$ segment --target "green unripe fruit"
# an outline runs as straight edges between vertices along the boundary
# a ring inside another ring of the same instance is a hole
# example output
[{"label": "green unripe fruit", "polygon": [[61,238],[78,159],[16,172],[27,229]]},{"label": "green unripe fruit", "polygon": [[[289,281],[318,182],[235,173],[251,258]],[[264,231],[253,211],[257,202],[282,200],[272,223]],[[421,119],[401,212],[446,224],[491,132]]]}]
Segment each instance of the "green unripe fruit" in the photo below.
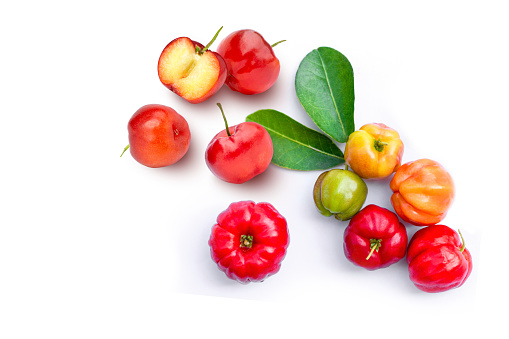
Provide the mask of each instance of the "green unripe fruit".
[{"label": "green unripe fruit", "polygon": [[353,217],[362,207],[366,199],[368,189],[366,184],[357,174],[348,170],[334,169],[325,172],[320,175],[315,183],[313,194],[315,204],[322,215],[327,216],[334,215],[336,219],[344,221]]}]

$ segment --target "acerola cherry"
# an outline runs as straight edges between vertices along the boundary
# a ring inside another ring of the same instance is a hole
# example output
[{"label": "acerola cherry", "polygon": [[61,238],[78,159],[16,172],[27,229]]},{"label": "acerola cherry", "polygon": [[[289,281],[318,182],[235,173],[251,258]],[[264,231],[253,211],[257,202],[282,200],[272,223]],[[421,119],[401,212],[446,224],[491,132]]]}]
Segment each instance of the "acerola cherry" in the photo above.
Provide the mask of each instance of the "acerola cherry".
[{"label": "acerola cherry", "polygon": [[390,182],[390,187],[394,194],[390,198],[395,211],[402,220],[417,226],[427,226],[439,223],[446,215],[454,200],[455,194],[455,188],[453,180],[448,171],[439,163],[433,160],[427,159],[419,159],[404,164],[397,170]]},{"label": "acerola cherry", "polygon": [[277,42],[271,46],[259,33],[253,30],[246,29],[235,31],[222,40],[216,51],[223,57],[228,71],[228,75],[225,82],[232,90],[249,95],[261,93],[267,90],[274,84],[278,77],[280,69],[280,63],[273,50],[274,46],[282,41]]},{"label": "acerola cherry", "polygon": [[209,168],[217,177],[226,182],[238,184],[243,183],[264,172],[268,167],[272,159],[273,153],[273,146],[271,138],[266,129],[260,124],[253,122],[244,122],[232,127],[228,126],[222,107],[218,104],[225,122],[226,129],[217,134],[208,145],[205,154],[206,163]]},{"label": "acerola cherry", "polygon": [[333,169],[322,173],[316,180],[313,190],[313,198],[316,206],[321,214],[325,216],[329,216],[334,215],[335,219],[345,221],[351,218],[362,208],[367,196],[368,188],[365,182],[355,173],[346,169]]},{"label": "acerola cherry", "polygon": [[208,242],[212,259],[229,278],[244,284],[251,282],[260,282],[273,275],[279,271],[289,245],[289,232],[286,220],[271,204],[266,202],[256,203],[252,201],[238,201],[230,204],[228,208],[218,215],[216,224],[212,228],[210,237]]},{"label": "acerola cherry", "polygon": [[397,170],[401,165],[401,161],[404,150],[404,145],[397,131],[381,123],[370,123],[363,126],[358,130],[351,133],[345,145],[344,157],[346,162],[351,168],[356,173],[362,178],[367,179],[382,179],[387,177]]},{"label": "acerola cherry", "polygon": [[344,240],[343,245],[346,258],[356,265],[363,267],[369,270],[374,270],[387,267],[399,261],[405,256],[407,247],[408,238],[405,226],[399,220],[397,215],[389,210],[373,204],[370,204],[358,212],[350,221],[344,232]]},{"label": "acerola cherry", "polygon": [[217,53],[209,50],[210,45],[214,42],[222,28],[221,27],[210,42],[204,47],[201,43],[194,41],[187,37],[182,37],[174,39],[165,47],[160,56],[158,63],[158,75],[161,82],[170,90],[189,102],[194,104],[202,102],[208,99],[220,89],[224,83],[227,73],[225,62],[221,56]]},{"label": "acerola cherry", "polygon": [[128,122],[129,144],[124,150],[130,149],[130,152],[134,159],[145,166],[154,168],[168,166],[175,163],[183,157],[187,151],[189,147],[191,135],[187,121],[173,109],[163,105],[152,104],[146,105],[137,110]]}]

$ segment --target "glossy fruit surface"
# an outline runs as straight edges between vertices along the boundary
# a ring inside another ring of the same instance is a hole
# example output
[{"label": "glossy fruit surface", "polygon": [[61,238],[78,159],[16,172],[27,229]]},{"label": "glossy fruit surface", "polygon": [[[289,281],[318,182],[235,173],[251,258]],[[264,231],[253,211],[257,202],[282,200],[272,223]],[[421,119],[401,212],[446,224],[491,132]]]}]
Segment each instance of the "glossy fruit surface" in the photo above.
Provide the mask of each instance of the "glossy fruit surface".
[{"label": "glossy fruit surface", "polygon": [[405,221],[417,226],[424,226],[436,224],[445,218],[448,211],[454,200],[455,190],[454,184],[451,176],[442,165],[433,160],[427,159],[420,159],[402,165],[396,172],[390,183],[390,187],[393,192],[391,198],[391,202],[398,216]]},{"label": "glossy fruit surface", "polygon": [[255,203],[251,201],[242,201],[233,203],[217,217],[217,222],[212,228],[209,243],[212,258],[221,271],[225,272],[228,278],[244,283],[261,281],[279,271],[289,245],[289,234],[286,220],[270,203]]},{"label": "glossy fruit surface", "polygon": [[226,182],[238,184],[243,183],[264,172],[268,167],[271,161],[273,153],[272,141],[267,131],[259,124],[252,122],[245,122],[229,128],[231,136],[228,136],[226,130],[219,132],[212,140],[209,144],[206,150],[206,162],[208,167],[217,177]]},{"label": "glossy fruit surface", "polygon": [[432,225],[427,227],[420,229],[413,235],[408,247],[407,260],[409,267],[409,275],[411,280],[419,290],[431,293],[442,292],[459,287],[465,283],[472,270],[472,258],[470,253],[466,247],[464,242],[456,232],[447,226],[443,225]]},{"label": "glossy fruit surface", "polygon": [[365,268],[369,270],[373,270],[387,267],[397,262],[405,257],[408,240],[406,229],[399,220],[396,214],[389,210],[376,205],[370,204],[357,213],[350,221],[344,232],[344,253],[348,260],[357,265]]},{"label": "glossy fruit surface", "polygon": [[273,146],[271,138],[266,129],[260,124],[253,122],[244,122],[229,128],[223,115],[227,128],[215,135],[209,144],[206,149],[205,156],[206,164],[213,174],[222,180],[230,183],[239,184],[243,183],[264,172],[268,167],[272,159],[273,153]]},{"label": "glossy fruit surface", "polygon": [[322,215],[327,216],[334,215],[336,219],[344,221],[353,217],[362,207],[367,196],[368,189],[366,184],[357,174],[348,170],[334,169],[322,173],[318,178],[315,183],[313,191],[313,196],[315,204]]},{"label": "glossy fruit surface", "polygon": [[279,75],[280,69],[280,63],[273,50],[272,46],[256,31],[247,29],[235,31],[222,40],[216,51],[223,57],[228,71],[228,75],[225,82],[232,90],[249,95],[261,93],[269,89],[276,81]]},{"label": "glossy fruit surface", "polygon": [[381,123],[371,123],[363,126],[357,131],[351,133],[345,146],[345,161],[354,172],[364,179],[382,179],[388,177],[400,167],[404,149],[404,146],[397,131]]},{"label": "glossy fruit surface", "polygon": [[173,109],[167,106],[155,104],[146,105],[137,110],[128,122],[129,144],[129,150],[134,159],[143,165],[154,168],[168,166],[180,160],[186,153],[190,145],[191,133],[187,121]]}]

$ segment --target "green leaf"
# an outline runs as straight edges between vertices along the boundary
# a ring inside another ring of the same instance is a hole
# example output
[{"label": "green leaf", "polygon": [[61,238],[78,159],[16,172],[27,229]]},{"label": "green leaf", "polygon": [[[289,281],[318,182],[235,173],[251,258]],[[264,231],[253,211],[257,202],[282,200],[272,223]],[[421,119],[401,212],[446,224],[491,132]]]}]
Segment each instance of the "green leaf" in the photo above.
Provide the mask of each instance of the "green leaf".
[{"label": "green leaf", "polygon": [[276,110],[268,109],[257,111],[247,116],[246,121],[251,121],[261,124],[269,133],[273,142],[274,152],[272,163],[278,166],[290,169],[307,171],[312,170],[324,170],[338,165],[344,163],[344,155],[337,145],[329,138],[323,134],[305,126],[288,116]]},{"label": "green leaf", "polygon": [[349,135],[355,130],[354,123],[354,86],[353,69],[348,59],[338,51],[329,47],[320,47],[311,52],[302,60],[296,73],[295,86],[298,99],[315,124],[325,133],[337,141],[343,143],[347,141]]}]

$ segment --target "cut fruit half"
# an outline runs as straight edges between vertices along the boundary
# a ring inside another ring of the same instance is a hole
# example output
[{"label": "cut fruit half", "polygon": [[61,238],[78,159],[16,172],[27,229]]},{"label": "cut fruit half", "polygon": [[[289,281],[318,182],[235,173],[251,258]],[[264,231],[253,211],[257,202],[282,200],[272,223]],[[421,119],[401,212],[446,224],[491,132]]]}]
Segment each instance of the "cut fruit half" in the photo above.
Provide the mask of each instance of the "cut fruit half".
[{"label": "cut fruit half", "polygon": [[186,100],[192,103],[197,103],[206,100],[221,88],[226,78],[226,67],[221,56],[214,52],[208,50],[203,53],[196,50],[204,47],[200,44],[195,42],[186,37],[182,37],[174,40],[167,45],[161,54],[158,64],[158,74],[161,82],[172,91]]}]

